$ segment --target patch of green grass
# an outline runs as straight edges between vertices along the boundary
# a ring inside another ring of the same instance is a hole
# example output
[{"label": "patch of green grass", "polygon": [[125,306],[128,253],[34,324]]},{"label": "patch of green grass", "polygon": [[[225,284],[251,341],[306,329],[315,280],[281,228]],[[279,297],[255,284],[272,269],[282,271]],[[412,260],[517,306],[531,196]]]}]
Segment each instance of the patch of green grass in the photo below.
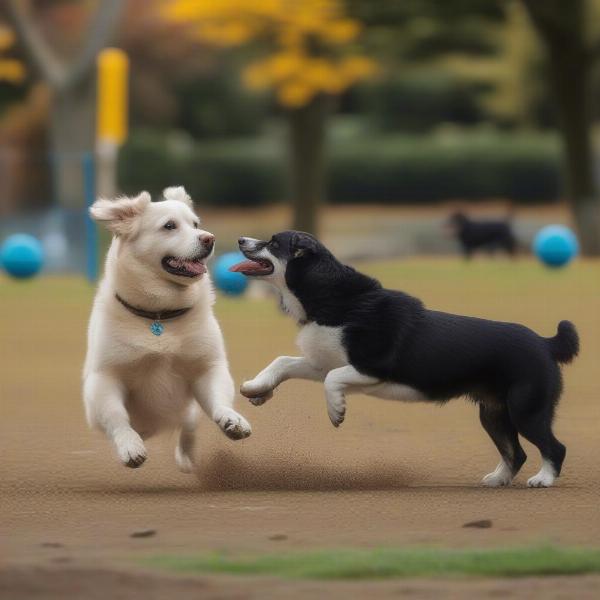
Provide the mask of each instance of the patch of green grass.
[{"label": "patch of green grass", "polygon": [[600,572],[600,549],[548,547],[533,548],[468,550],[426,549],[357,549],[331,550],[246,557],[232,557],[222,554],[215,554],[192,557],[179,557],[167,556],[150,559],[151,566],[187,573],[214,573],[238,575],[267,575],[291,578],[326,579],[371,579],[401,577],[476,576],[514,577],[552,575],[571,575]]}]

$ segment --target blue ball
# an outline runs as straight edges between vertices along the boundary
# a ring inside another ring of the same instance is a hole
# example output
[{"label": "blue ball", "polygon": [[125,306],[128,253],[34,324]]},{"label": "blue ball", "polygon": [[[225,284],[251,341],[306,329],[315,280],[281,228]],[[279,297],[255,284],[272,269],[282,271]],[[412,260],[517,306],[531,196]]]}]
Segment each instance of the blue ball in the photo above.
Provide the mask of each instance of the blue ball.
[{"label": "blue ball", "polygon": [[221,291],[230,295],[240,295],[245,291],[248,285],[248,279],[240,273],[228,271],[230,267],[246,259],[240,252],[231,252],[221,255],[215,262],[213,272],[213,277],[216,287]]},{"label": "blue ball", "polygon": [[560,225],[551,225],[545,227],[539,231],[535,237],[533,244],[533,250],[536,256],[547,266],[557,268],[567,265],[579,253],[579,244],[576,236],[568,227]]},{"label": "blue ball", "polygon": [[22,279],[31,277],[38,273],[43,266],[44,258],[44,253],[41,243],[33,236],[26,234],[15,234],[10,236],[5,240],[0,249],[0,263],[11,276]]}]

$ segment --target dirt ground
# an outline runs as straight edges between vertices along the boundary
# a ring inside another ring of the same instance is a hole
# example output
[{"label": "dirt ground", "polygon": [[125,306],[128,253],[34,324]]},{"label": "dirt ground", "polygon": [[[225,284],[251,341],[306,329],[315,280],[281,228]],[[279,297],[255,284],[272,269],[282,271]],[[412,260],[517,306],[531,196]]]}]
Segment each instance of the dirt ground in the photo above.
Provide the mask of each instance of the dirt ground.
[{"label": "dirt ground", "polygon": [[411,579],[359,582],[319,581],[293,581],[262,577],[178,577],[141,571],[89,568],[51,568],[33,567],[0,570],[0,598],[26,600],[62,600],[68,599],[103,600],[129,600],[133,599],[156,600],[259,600],[270,599],[303,600],[307,598],[342,598],[350,600],[388,600],[400,598],[415,600],[437,600],[441,598],[455,600],[490,598],[536,598],[574,600],[597,600],[600,580],[599,576],[506,579],[452,580],[427,580]]},{"label": "dirt ground", "polygon": [[[253,425],[253,436],[244,442],[231,443],[207,420],[201,424],[197,476],[178,474],[173,462],[174,435],[149,441],[149,459],[142,469],[130,470],[118,465],[106,440],[86,428],[80,401],[80,371],[85,349],[85,331],[92,291],[75,279],[48,278],[19,286],[0,279],[0,330],[2,339],[0,373],[0,598],[62,598],[70,584],[73,597],[99,598],[99,585],[108,586],[105,597],[168,597],[158,592],[169,587],[180,597],[228,598],[300,596],[319,590],[328,595],[390,597],[404,594],[426,599],[443,590],[452,597],[526,594],[538,589],[549,597],[586,597],[600,582],[598,577],[436,582],[402,581],[367,583],[285,582],[263,578],[244,580],[220,577],[173,579],[169,576],[136,574],[143,557],[219,550],[232,553],[275,552],[324,547],[434,546],[445,547],[490,547],[545,543],[596,546],[600,537],[600,386],[597,376],[600,341],[600,263],[581,263],[567,272],[539,275],[530,262],[511,267],[477,262],[470,268],[441,260],[383,263],[365,268],[388,283],[422,296],[432,308],[526,322],[544,335],[552,335],[559,319],[572,318],[580,329],[583,352],[574,365],[565,369],[566,390],[557,416],[556,434],[569,448],[563,474],[553,489],[526,489],[525,480],[539,469],[539,455],[524,443],[529,458],[513,488],[493,490],[481,488],[478,481],[497,464],[496,451],[479,425],[476,408],[460,400],[443,407],[394,403],[352,396],[344,425],[336,431],[330,424],[319,384],[287,381],[272,401],[257,409],[240,399],[239,408]],[[276,355],[294,352],[294,325],[278,313],[271,301],[218,300],[218,307],[236,383],[254,374]],[[491,528],[465,528],[465,522],[491,519]],[[131,537],[134,532],[155,530],[150,537]]]}]

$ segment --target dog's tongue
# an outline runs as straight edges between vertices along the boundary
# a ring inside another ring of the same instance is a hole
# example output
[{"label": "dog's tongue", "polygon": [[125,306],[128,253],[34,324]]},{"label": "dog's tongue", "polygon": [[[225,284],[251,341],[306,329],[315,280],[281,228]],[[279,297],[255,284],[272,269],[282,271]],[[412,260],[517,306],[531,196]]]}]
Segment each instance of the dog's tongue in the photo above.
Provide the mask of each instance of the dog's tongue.
[{"label": "dog's tongue", "polygon": [[233,272],[250,273],[264,269],[264,266],[258,262],[250,260],[245,260],[230,267],[228,271]]},{"label": "dog's tongue", "polygon": [[185,261],[185,267],[188,271],[193,273],[197,275],[201,275],[206,273],[207,269],[205,264],[199,261]]},{"label": "dog's tongue", "polygon": [[196,275],[200,275],[206,273],[206,268],[205,264],[199,261],[180,259],[175,258],[169,261],[170,265],[175,268],[184,269],[187,271]]}]

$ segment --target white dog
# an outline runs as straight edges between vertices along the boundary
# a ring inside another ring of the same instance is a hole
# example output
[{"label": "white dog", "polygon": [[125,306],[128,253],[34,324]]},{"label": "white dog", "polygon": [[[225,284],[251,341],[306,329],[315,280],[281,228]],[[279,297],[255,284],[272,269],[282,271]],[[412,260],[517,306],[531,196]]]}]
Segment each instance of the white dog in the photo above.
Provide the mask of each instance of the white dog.
[{"label": "white dog", "polygon": [[84,401],[88,423],[104,432],[115,445],[119,460],[128,467],[139,467],[148,457],[143,440],[163,430],[181,429],[174,459],[181,471],[190,472],[194,467],[193,452],[199,407],[214,420],[228,437],[235,440],[250,436],[251,428],[247,421],[233,409],[234,389],[228,366],[221,330],[213,313],[214,294],[205,264],[214,249],[214,235],[200,229],[199,219],[193,211],[191,200],[183,188],[166,188],[163,201],[153,203],[147,191],[136,197],[96,201],[90,210],[91,216],[106,226],[114,235],[106,260],[105,273],[96,295],[88,331],[88,351],[84,369]]}]

